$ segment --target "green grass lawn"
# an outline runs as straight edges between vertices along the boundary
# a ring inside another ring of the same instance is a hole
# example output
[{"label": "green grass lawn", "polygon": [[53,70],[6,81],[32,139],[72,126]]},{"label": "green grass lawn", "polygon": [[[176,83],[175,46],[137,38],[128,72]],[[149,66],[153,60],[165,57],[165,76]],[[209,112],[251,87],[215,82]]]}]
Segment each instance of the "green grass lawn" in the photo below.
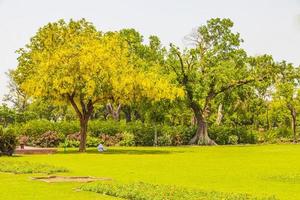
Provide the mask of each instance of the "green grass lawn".
[{"label": "green grass lawn", "polygon": [[[68,169],[68,172],[58,173],[69,176],[84,176],[107,177],[119,182],[130,184],[139,181],[150,184],[171,185],[210,192],[212,191],[239,194],[246,193],[258,197],[265,197],[274,196],[278,199],[300,199],[300,145],[263,145],[261,146],[226,146],[204,147],[173,147],[159,148],[149,147],[145,148],[141,147],[134,148],[116,147],[110,148],[108,152],[102,153],[98,153],[92,150],[87,153],[81,154],[71,151],[64,153],[63,152],[51,155],[32,155],[9,157],[0,157],[0,162],[7,161],[29,162],[49,165]],[[39,176],[39,174],[22,174],[0,173],[0,199],[11,200],[58,200],[62,199],[64,200],[75,199],[77,200],[114,199],[118,198],[78,190],[83,183],[47,183],[31,180],[32,176]]]}]

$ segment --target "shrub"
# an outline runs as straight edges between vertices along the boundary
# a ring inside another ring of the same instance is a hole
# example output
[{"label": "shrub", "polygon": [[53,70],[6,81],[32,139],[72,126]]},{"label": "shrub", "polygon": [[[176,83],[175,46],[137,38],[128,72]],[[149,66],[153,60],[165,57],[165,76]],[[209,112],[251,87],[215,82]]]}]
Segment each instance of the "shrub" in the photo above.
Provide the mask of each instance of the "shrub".
[{"label": "shrub", "polygon": [[201,199],[220,200],[252,200],[265,199],[274,200],[277,198],[273,197],[257,198],[247,194],[243,194],[235,193],[237,194],[211,191],[206,191],[195,189],[186,188],[173,185],[159,185],[140,182],[133,183],[129,183],[103,182],[84,184],[81,188],[83,191],[87,191],[94,192],[124,199],[139,200],[188,200],[197,200]]},{"label": "shrub", "polygon": [[101,141],[99,138],[89,136],[87,137],[86,146],[89,147],[97,147]]},{"label": "shrub", "polygon": [[[127,123],[125,128],[127,132],[129,132],[133,134],[135,139],[135,145],[140,146],[153,146],[154,144],[154,131],[155,131],[154,127],[148,124],[145,124],[139,121],[135,121],[137,122],[133,122]],[[160,131],[158,130],[157,130],[158,132]]]},{"label": "shrub", "polygon": [[279,138],[291,138],[292,134],[293,136],[291,128],[286,127],[282,126],[284,127],[278,127],[280,128],[276,129],[276,137]]},{"label": "shrub", "polygon": [[17,143],[17,138],[15,133],[12,129],[8,129],[4,130],[3,127],[0,127],[0,155],[5,155],[12,156],[13,153],[16,147]]},{"label": "shrub", "polygon": [[119,143],[120,146],[134,146],[135,144],[135,140],[133,139],[135,139],[133,134],[129,132],[126,131],[122,133],[122,138],[120,142]]},{"label": "shrub", "polygon": [[88,130],[93,137],[98,137],[103,134],[108,135],[115,135],[118,133],[120,133],[120,122],[109,120],[107,121],[94,120],[90,121],[88,126]]},{"label": "shrub", "polygon": [[71,140],[80,141],[81,136],[80,133],[81,132],[76,132],[78,133],[75,133],[67,135],[66,139],[67,137],[67,140]]},{"label": "shrub", "polygon": [[65,141],[59,144],[59,146],[64,148],[67,147],[74,148],[78,148],[80,144],[80,142],[75,140],[70,140],[66,139]]},{"label": "shrub", "polygon": [[37,140],[34,141],[34,144],[41,147],[55,147],[59,145],[57,144],[59,144],[61,140],[59,136],[56,132],[52,131],[48,131],[46,132],[40,136],[39,136]]},{"label": "shrub", "polygon": [[228,139],[228,143],[231,144],[236,145],[234,144],[238,144],[238,136],[234,135],[230,135]]},{"label": "shrub", "polygon": [[172,140],[170,135],[168,134],[164,134],[160,136],[158,136],[158,142],[157,140],[158,146],[171,146],[172,144]]},{"label": "shrub", "polygon": [[31,163],[26,161],[20,161],[4,160],[0,160],[0,172],[6,172],[18,174],[41,173],[51,174],[61,172],[68,172],[68,170],[66,168],[53,166],[51,165],[35,163]]},{"label": "shrub", "polygon": [[109,135],[105,134],[102,134],[100,137],[100,143],[101,143],[106,146],[114,146],[118,144],[121,140],[122,139],[122,135],[121,134],[117,134],[114,136]]},{"label": "shrub", "polygon": [[55,130],[54,125],[54,123],[50,121],[46,120],[42,119],[44,120],[35,120],[29,121],[23,124],[19,127],[19,134],[28,136],[31,138],[36,138],[45,133],[48,131],[53,131]]},{"label": "shrub", "polygon": [[235,127],[221,126],[213,126],[209,128],[209,133],[212,139],[218,144],[231,144],[230,139],[230,137],[235,136],[239,137],[237,143],[250,144],[252,144],[257,143],[258,139],[257,132],[253,131],[247,127],[239,127],[233,128]]},{"label": "shrub", "polygon": [[54,123],[53,122],[54,126],[53,124],[54,130],[52,131],[56,131],[56,132],[65,136],[70,134],[77,133],[80,131],[80,127],[78,122],[76,121],[63,121]]},{"label": "shrub", "polygon": [[[61,147],[79,147],[80,143],[80,140],[81,136],[79,132],[77,133],[71,134],[67,135],[67,136],[63,142],[58,145]],[[97,147],[99,145],[100,141],[100,139],[95,137],[91,137],[89,134],[87,137],[86,143],[86,147]]]}]

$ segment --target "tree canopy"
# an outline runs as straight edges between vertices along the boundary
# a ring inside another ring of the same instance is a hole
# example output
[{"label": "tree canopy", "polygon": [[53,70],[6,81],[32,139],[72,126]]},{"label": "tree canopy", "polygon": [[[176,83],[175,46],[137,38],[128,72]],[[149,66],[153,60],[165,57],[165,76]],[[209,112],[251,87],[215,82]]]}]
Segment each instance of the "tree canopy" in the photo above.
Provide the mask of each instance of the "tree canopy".
[{"label": "tree canopy", "polygon": [[[221,136],[217,137],[214,129],[226,128],[234,130],[230,133],[236,136],[238,127],[247,127],[247,129],[272,135],[272,131],[280,132],[280,128],[285,127],[288,133],[292,129],[294,142],[297,141],[297,118],[299,107],[299,68],[286,61],[275,61],[271,55],[249,56],[242,46],[243,40],[239,33],[233,31],[234,23],[229,19],[212,18],[185,37],[187,46],[180,48],[173,44],[166,48],[157,36],[152,35],[145,39],[143,35],[136,30],[131,28],[105,32],[97,30],[93,24],[83,19],[76,21],[72,20],[68,21],[60,20],[41,27],[25,46],[17,51],[19,55],[17,68],[8,73],[10,79],[9,92],[5,97],[6,102],[12,102],[14,110],[10,110],[3,104],[1,123],[6,126],[12,122],[19,122],[37,118],[41,118],[54,121],[79,119],[81,131],[80,151],[85,151],[88,123],[90,119],[135,121],[155,126],[155,134],[151,135],[157,143],[157,135],[156,126],[166,124],[172,126],[182,125],[195,131],[193,135],[188,136],[189,144],[197,144],[212,145],[216,144]],[[239,143],[243,140],[238,138]]]},{"label": "tree canopy", "polygon": [[87,124],[88,120],[93,112],[95,104],[116,101],[120,103],[125,104],[133,99],[142,98],[148,98],[156,101],[162,99],[174,99],[183,95],[182,90],[178,87],[174,87],[169,80],[158,72],[160,66],[156,65],[149,69],[145,69],[141,65],[148,61],[142,59],[136,60],[137,56],[130,51],[129,45],[119,32],[112,32],[104,33],[97,31],[95,27],[89,22],[83,19],[78,21],[71,20],[68,24],[62,20],[47,25],[41,28],[26,47],[19,50],[19,64],[14,74],[15,80],[18,82],[25,93],[34,98],[41,98],[45,97],[57,103],[62,103],[69,102],[76,112],[80,120],[82,137],[80,150],[85,151],[85,145]]}]

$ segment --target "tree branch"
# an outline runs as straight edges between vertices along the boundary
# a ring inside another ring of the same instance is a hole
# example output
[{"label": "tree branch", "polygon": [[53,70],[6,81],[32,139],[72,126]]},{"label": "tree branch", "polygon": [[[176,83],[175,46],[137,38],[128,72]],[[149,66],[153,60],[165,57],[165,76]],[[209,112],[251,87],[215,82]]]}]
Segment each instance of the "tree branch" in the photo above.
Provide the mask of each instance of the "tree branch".
[{"label": "tree branch", "polygon": [[75,110],[79,118],[83,118],[81,117],[83,116],[78,107],[75,101],[74,102],[74,97],[75,93],[70,94],[72,95],[68,94],[67,93],[68,99]]},{"label": "tree branch", "polygon": [[222,87],[221,88],[220,90],[215,92],[215,95],[219,94],[228,90],[232,88],[238,87],[248,84],[252,82],[258,81],[259,82],[264,80],[268,77],[267,76],[263,76],[265,77],[262,77],[258,79],[253,78],[251,79],[247,79],[239,80],[235,82],[234,82]]},{"label": "tree branch", "polygon": [[175,52],[179,59],[181,67],[181,69],[183,76],[186,76],[184,69],[184,63],[180,53],[177,51],[175,51]]}]

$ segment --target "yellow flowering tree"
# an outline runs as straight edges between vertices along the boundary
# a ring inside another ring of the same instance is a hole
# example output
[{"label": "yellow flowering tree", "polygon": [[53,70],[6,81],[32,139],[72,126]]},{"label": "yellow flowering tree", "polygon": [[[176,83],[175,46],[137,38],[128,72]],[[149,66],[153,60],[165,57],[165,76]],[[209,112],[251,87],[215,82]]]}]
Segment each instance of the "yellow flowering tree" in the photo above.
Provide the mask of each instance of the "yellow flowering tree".
[{"label": "yellow flowering tree", "polygon": [[95,104],[105,104],[112,100],[126,103],[134,99],[143,97],[149,98],[154,101],[165,99],[174,99],[179,96],[183,95],[182,89],[173,86],[166,78],[157,72],[159,65],[148,70],[138,67],[138,63],[146,64],[141,60],[136,60],[136,57],[129,50],[127,42],[116,32],[103,33],[98,31],[91,23],[83,19],[78,21],[71,20],[67,23],[63,20],[49,24],[39,29],[35,36],[31,38],[30,43],[18,51],[20,55],[18,59],[18,66],[14,73],[14,79],[26,93],[33,98],[45,98],[49,99],[54,103],[69,103],[75,110],[80,122],[81,132],[81,138],[79,151],[85,151],[88,121],[94,109]]}]

